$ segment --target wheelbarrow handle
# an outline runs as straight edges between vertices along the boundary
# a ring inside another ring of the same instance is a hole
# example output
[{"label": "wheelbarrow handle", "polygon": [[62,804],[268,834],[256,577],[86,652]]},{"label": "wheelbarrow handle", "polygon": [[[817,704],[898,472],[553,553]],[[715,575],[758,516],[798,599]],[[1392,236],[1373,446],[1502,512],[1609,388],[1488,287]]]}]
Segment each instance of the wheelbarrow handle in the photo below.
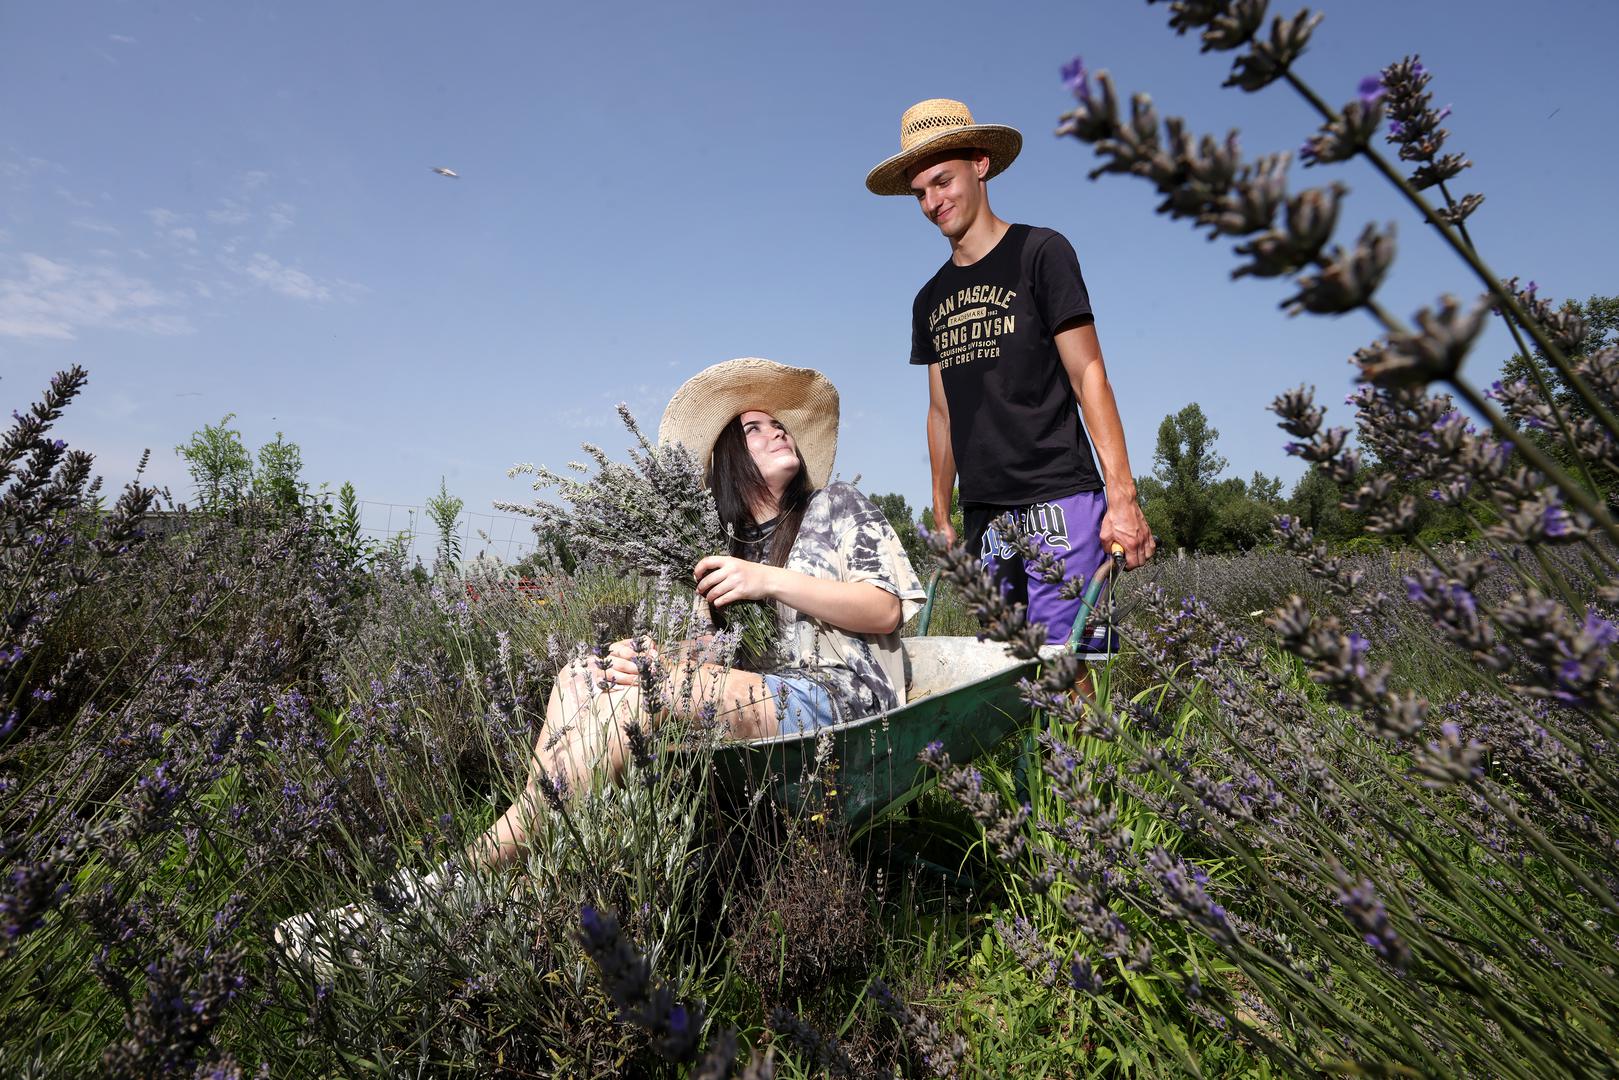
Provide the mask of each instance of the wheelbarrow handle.
[{"label": "wheelbarrow handle", "polygon": [[[1082,599],[1082,605],[1076,617],[1069,642],[1071,648],[1077,647],[1083,635],[1083,628],[1092,613],[1110,574],[1123,571],[1125,567],[1125,554],[1122,545],[1115,542],[1111,547],[1111,555],[1094,574]],[[925,604],[919,618],[916,636],[927,636],[930,625],[942,572],[935,570],[928,580]]]},{"label": "wheelbarrow handle", "polygon": [[1070,650],[1077,651],[1085,638],[1085,629],[1107,584],[1110,577],[1125,570],[1125,552],[1121,544],[1116,542],[1111,545],[1110,556],[1093,574],[1081,599],[1081,605],[1076,613],[1067,645]]},{"label": "wheelbarrow handle", "polygon": [[917,636],[927,636],[931,620],[942,571],[935,570],[929,579],[927,587],[925,604],[919,618],[916,632]]}]

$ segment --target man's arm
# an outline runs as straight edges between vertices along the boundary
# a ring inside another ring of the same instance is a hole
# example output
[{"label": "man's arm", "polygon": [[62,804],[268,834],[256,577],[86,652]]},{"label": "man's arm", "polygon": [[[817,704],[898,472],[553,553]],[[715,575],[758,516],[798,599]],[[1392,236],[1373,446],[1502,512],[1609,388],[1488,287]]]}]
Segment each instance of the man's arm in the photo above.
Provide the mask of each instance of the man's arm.
[{"label": "man's arm", "polygon": [[956,468],[950,433],[949,413],[939,363],[928,364],[928,373],[930,397],[926,428],[932,481],[933,509],[935,531],[942,532],[950,544],[958,541],[951,521],[952,496],[956,478]]},{"label": "man's arm", "polygon": [[1108,551],[1115,542],[1124,548],[1128,568],[1146,563],[1157,546],[1137,500],[1136,487],[1129,463],[1125,438],[1115,398],[1106,371],[1094,323],[1064,326],[1053,339],[1083,416],[1106,487],[1107,508],[1100,531],[1102,546]]}]

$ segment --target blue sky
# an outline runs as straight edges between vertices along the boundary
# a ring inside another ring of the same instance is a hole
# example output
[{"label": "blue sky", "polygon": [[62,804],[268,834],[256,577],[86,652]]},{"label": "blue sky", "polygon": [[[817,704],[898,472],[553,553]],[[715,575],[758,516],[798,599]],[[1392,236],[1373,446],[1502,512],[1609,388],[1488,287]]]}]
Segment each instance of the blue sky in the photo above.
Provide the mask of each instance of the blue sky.
[{"label": "blue sky", "polygon": [[[1158,421],[1193,400],[1211,415],[1234,473],[1298,474],[1264,406],[1277,391],[1308,381],[1334,404],[1351,388],[1346,356],[1377,333],[1367,317],[1289,319],[1277,311],[1286,283],[1229,280],[1231,248],[1152,214],[1152,191],[1132,178],[1088,179],[1090,148],[1049,135],[1067,103],[1057,68],[1075,53],[1203,132],[1239,128],[1248,153],[1294,147],[1315,128],[1306,105],[1282,86],[1254,95],[1219,88],[1230,61],[1166,30],[1166,6],[1123,0],[1017,4],[629,4],[135,3],[8,4],[0,20],[0,390],[9,408],[31,401],[54,370],[80,362],[92,381],[59,433],[93,452],[109,483],[126,480],[143,447],[154,450],[150,477],[190,497],[174,445],[229,411],[252,448],[283,432],[300,444],[311,483],[351,481],[373,503],[420,504],[444,477],[472,511],[532,494],[504,471],[515,462],[567,463],[585,439],[623,448],[612,406],[623,399],[652,427],[673,388],[705,364],[750,354],[826,370],[844,395],[840,473],[921,504],[927,491],[923,374],[907,365],[909,301],[949,251],[909,200],[868,195],[864,172],[897,149],[899,113],[921,97],[960,97],[981,120],[1020,127],[1026,149],[990,191],[1000,216],[1062,229],[1080,252],[1137,474],[1149,471]],[[1438,102],[1454,104],[1451,146],[1474,159],[1459,188],[1488,195],[1470,224],[1489,264],[1560,298],[1619,293],[1619,216],[1614,210],[1617,5],[1605,0],[1555,2],[1334,0],[1299,71],[1331,101],[1349,100],[1360,78],[1405,53],[1421,53]],[[1351,187],[1341,231],[1397,220],[1401,256],[1381,298],[1399,314],[1478,287],[1361,163],[1299,172],[1296,184],[1341,179]],[[1509,347],[1493,330],[1470,361],[1485,382]]]}]

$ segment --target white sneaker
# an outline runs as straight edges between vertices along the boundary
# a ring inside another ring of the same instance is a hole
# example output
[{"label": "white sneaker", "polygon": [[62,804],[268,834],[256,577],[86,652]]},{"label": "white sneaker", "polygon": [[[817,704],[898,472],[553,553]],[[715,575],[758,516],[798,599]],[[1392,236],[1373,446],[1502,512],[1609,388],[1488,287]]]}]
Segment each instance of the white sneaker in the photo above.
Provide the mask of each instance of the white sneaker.
[{"label": "white sneaker", "polygon": [[361,957],[358,937],[370,918],[368,911],[358,903],[333,908],[323,912],[308,912],[288,917],[277,924],[273,932],[273,941],[290,959],[310,965],[318,976],[328,977],[334,972],[338,963],[357,964]]},{"label": "white sneaker", "polygon": [[[277,924],[273,932],[274,943],[289,957],[310,964],[323,978],[331,975],[339,961],[356,966],[361,960],[361,933],[369,923],[375,922],[374,931],[385,936],[387,923],[379,917],[378,898],[332,908],[323,912],[308,912],[288,917]],[[389,906],[397,902],[401,908],[431,908],[435,895],[462,882],[462,874],[454,865],[447,863],[426,874],[408,868],[397,871],[380,888],[389,895]]]}]

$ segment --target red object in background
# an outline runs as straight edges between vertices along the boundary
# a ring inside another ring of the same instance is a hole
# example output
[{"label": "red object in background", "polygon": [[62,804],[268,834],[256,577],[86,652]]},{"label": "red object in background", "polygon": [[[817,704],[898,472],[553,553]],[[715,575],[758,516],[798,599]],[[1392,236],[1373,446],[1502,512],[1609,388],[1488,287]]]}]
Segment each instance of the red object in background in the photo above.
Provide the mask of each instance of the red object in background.
[{"label": "red object in background", "polygon": [[[551,584],[548,579],[524,577],[495,582],[482,582],[484,588],[503,593],[507,592],[532,596],[543,601]],[[469,601],[477,602],[482,599],[478,586],[469,580],[464,584]]]}]

